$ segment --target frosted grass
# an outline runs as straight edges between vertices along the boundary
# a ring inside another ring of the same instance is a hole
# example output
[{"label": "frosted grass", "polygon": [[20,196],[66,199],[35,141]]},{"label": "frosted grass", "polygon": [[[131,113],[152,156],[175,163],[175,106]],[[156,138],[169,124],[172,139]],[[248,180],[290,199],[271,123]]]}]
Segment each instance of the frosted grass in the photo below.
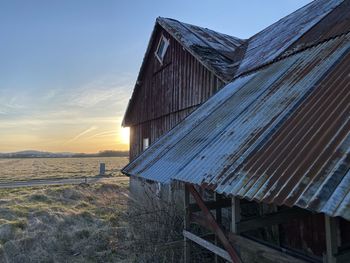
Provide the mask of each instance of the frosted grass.
[{"label": "frosted grass", "polygon": [[109,174],[113,176],[120,176],[120,169],[128,163],[128,157],[94,157],[92,158],[35,158],[13,159],[0,159],[0,181],[23,180],[33,179],[54,178],[73,178],[98,175],[99,171],[99,163],[105,163],[106,167],[106,174]]}]

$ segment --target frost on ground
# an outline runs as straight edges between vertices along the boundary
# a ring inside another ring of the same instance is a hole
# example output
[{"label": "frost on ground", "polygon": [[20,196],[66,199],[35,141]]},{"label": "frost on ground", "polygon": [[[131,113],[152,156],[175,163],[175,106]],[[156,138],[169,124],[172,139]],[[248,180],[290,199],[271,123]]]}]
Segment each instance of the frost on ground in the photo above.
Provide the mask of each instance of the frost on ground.
[{"label": "frost on ground", "polygon": [[128,182],[122,182],[105,184],[47,187],[0,190],[0,262],[19,262],[23,263],[30,262],[128,262],[133,261],[129,254],[130,241],[126,211],[128,204]]},{"label": "frost on ground", "polygon": [[57,178],[73,178],[91,176],[96,176],[99,172],[99,167],[100,163],[105,163],[106,171],[106,175],[121,176],[120,169],[128,163],[128,158],[124,157],[96,157],[94,158],[34,158],[12,159],[0,159],[0,182],[3,181],[23,180]]}]

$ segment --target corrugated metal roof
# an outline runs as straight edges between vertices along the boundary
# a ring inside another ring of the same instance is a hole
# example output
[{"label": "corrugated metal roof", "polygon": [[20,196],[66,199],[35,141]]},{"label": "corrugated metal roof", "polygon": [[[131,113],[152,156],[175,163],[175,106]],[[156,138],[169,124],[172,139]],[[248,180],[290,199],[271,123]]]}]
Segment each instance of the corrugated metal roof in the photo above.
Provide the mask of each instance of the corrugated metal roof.
[{"label": "corrugated metal roof", "polygon": [[350,188],[348,171],[349,167],[350,123],[349,116],[350,98],[350,51],[350,35],[348,34],[328,41],[280,60],[253,73],[236,79],[211,98],[171,131],[156,142],[133,162],[123,169],[124,173],[162,182],[168,182],[172,179],[207,186],[218,192],[260,202],[275,203],[280,205],[297,206],[335,216],[341,216],[349,220]]},{"label": "corrugated metal roof", "polygon": [[[298,49],[304,48],[303,45],[293,45],[303,41],[303,36],[307,35],[308,44],[319,41],[318,37],[327,36],[328,32],[321,33],[317,36],[304,34],[314,27],[336,8],[344,2],[344,0],[316,0],[280,20],[247,40],[243,40],[226,34],[221,33],[205,28],[189,24],[169,18],[158,17],[146,52],[141,67],[138,78],[139,81],[147,61],[157,26],[161,26],[165,30],[171,35],[189,52],[202,64],[224,82],[227,83],[231,81],[234,76],[238,76],[257,69],[264,64],[269,63],[283,55],[287,52],[293,52]],[[134,96],[139,85],[135,85],[134,91],[128,105],[123,121],[125,126],[130,107],[134,101]],[[334,22],[346,28],[346,23],[340,19],[340,21]],[[346,8],[337,12],[346,17]],[[335,33],[340,34],[334,25]]]},{"label": "corrugated metal roof", "polygon": [[231,80],[240,60],[244,50],[244,40],[208,29],[178,21],[174,19],[158,17],[157,22],[178,41],[194,56],[208,68],[224,81]]},{"label": "corrugated metal roof", "polygon": [[316,0],[285,17],[270,26],[253,36],[248,41],[248,45],[243,59],[235,75],[237,75],[257,67],[275,59],[285,51],[304,34],[321,20],[335,8],[345,0]]},{"label": "corrugated metal roof", "polygon": [[306,33],[296,41],[289,47],[285,53],[295,52],[295,50],[299,50],[306,46],[324,41],[324,40],[332,38],[350,31],[350,1],[344,1],[335,8],[326,16],[320,21],[316,24]]}]

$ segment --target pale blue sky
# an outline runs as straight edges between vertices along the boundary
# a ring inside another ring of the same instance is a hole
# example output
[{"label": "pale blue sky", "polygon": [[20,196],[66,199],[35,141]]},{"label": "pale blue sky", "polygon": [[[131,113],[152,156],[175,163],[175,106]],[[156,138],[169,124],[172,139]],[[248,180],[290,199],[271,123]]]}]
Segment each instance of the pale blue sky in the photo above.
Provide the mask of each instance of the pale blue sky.
[{"label": "pale blue sky", "polygon": [[208,28],[242,38],[247,38],[286,15],[310,2],[309,0],[249,0],[241,1],[230,0],[172,1],[67,0],[0,0],[0,152],[15,151],[23,149],[33,149],[53,151],[80,151],[91,152],[107,149],[127,149],[127,143],[121,139],[120,122],[133,87],[155,20],[157,16],[169,17]]}]

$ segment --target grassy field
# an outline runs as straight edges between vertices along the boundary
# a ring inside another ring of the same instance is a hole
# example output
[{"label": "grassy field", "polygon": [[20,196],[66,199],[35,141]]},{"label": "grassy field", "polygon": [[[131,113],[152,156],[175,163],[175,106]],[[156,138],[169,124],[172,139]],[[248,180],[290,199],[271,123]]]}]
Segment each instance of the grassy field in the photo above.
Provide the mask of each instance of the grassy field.
[{"label": "grassy field", "polygon": [[120,176],[120,169],[128,163],[128,158],[124,157],[94,157],[92,158],[34,158],[12,159],[0,159],[0,181],[26,180],[48,178],[72,178],[90,176],[96,176],[99,172],[99,163],[105,163],[106,167],[106,173],[115,176]]},{"label": "grassy field", "polygon": [[19,262],[23,263],[30,262],[134,262],[130,253],[129,234],[127,218],[128,192],[128,182],[100,183],[92,185],[57,186],[34,188],[23,188],[0,191],[0,262]]},{"label": "grassy field", "polygon": [[[161,201],[155,193],[145,195],[143,200],[130,198],[128,181],[120,180],[120,174],[115,173],[107,180],[88,185],[43,186],[9,189],[0,189],[0,263],[31,263],[100,262],[106,263],[123,262],[150,262],[154,263],[163,262],[181,262],[183,241],[182,232],[182,214],[176,210],[176,205]],[[0,181],[26,180],[44,178],[69,178],[89,176],[93,176],[101,160],[92,158],[69,158],[65,159],[0,159]],[[116,171],[127,163],[127,158],[111,158],[104,161],[109,168]]]}]

